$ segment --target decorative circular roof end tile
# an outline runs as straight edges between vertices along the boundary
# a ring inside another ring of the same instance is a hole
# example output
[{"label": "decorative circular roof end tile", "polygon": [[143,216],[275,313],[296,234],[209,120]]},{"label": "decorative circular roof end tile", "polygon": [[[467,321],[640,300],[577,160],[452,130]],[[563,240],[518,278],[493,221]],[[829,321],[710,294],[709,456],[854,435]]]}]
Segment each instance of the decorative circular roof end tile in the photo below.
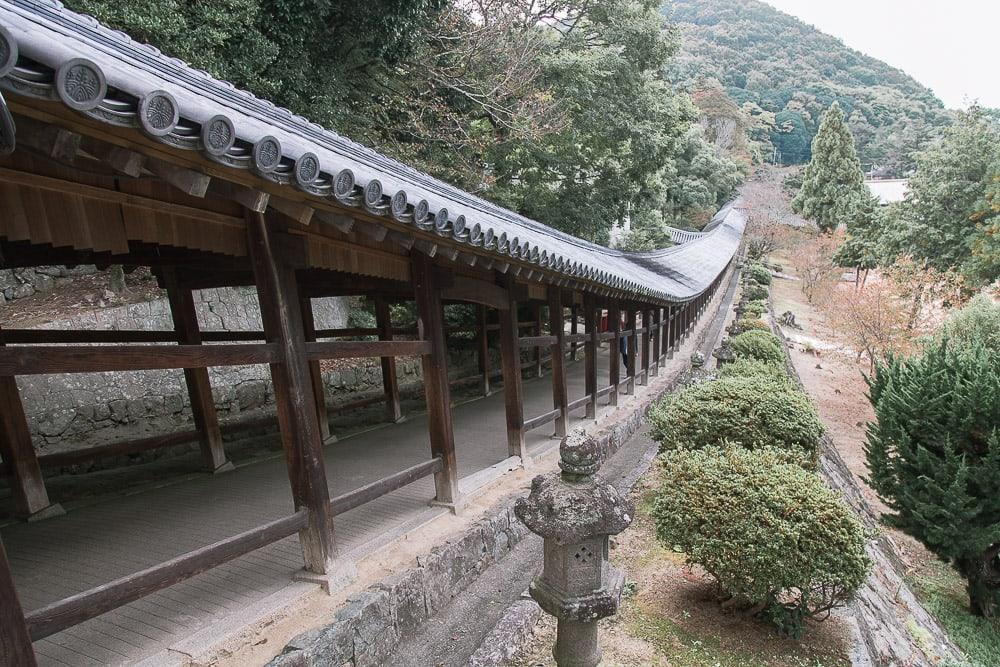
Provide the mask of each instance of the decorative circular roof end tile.
[{"label": "decorative circular roof end tile", "polygon": [[422,199],[414,206],[414,222],[418,224],[424,224],[427,220],[430,214],[429,209],[429,204],[426,199]]},{"label": "decorative circular roof end tile", "polygon": [[464,215],[459,215],[454,221],[452,231],[453,235],[457,240],[463,237],[466,231],[466,219]]},{"label": "decorative circular roof end tile", "polygon": [[380,204],[383,194],[383,190],[381,182],[377,179],[372,179],[364,186],[364,201],[367,206],[372,207],[378,206]]},{"label": "decorative circular roof end tile", "polygon": [[407,196],[405,191],[401,190],[394,194],[390,201],[390,209],[393,217],[398,220],[402,219],[406,215],[408,206],[407,201]]},{"label": "decorative circular roof end tile", "polygon": [[480,245],[482,238],[482,226],[478,223],[474,223],[470,230],[469,235],[469,242],[474,245]]},{"label": "decorative circular roof end tile", "polygon": [[443,231],[447,230],[449,222],[449,212],[447,208],[440,208],[434,219],[435,228],[439,231]]},{"label": "decorative circular roof end tile", "polygon": [[18,49],[16,41],[10,32],[4,27],[0,25],[0,78],[9,73],[15,66],[18,56]]},{"label": "decorative circular roof end tile", "polygon": [[158,90],[145,95],[140,101],[138,111],[138,119],[143,130],[148,134],[155,137],[161,137],[170,134],[176,126],[179,120],[179,109],[176,101],[169,92]]},{"label": "decorative circular roof end tile", "polygon": [[269,173],[274,171],[278,166],[281,160],[281,146],[279,141],[274,137],[269,135],[260,139],[254,146],[252,155],[254,167],[261,173]]},{"label": "decorative circular roof end tile", "polygon": [[235,143],[236,137],[234,124],[229,118],[223,115],[216,115],[202,125],[201,138],[204,149],[209,154],[217,157],[226,154]]},{"label": "decorative circular roof end tile", "polygon": [[355,178],[353,172],[349,169],[342,169],[336,176],[334,180],[334,195],[339,198],[345,198],[352,195],[355,185]]},{"label": "decorative circular roof end tile", "polygon": [[105,97],[107,92],[107,86],[105,76],[98,66],[88,59],[76,58],[62,64],[57,71],[55,79],[57,92],[61,100],[72,109],[80,111],[88,111],[97,107]]},{"label": "decorative circular roof end tile", "polygon": [[318,156],[311,152],[306,152],[301,155],[295,163],[294,176],[297,183],[301,185],[307,186],[315,182],[319,177],[321,169]]}]

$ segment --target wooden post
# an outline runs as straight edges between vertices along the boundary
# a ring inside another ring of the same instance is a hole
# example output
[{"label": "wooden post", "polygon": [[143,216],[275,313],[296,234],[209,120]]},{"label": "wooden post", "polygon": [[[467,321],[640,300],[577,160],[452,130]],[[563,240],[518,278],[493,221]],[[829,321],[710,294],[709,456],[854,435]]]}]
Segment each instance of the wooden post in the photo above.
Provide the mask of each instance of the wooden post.
[{"label": "wooden post", "polygon": [[650,328],[652,324],[651,311],[647,307],[642,309],[642,326],[644,330],[641,339],[641,363],[642,367],[641,376],[641,385],[647,385],[650,374]]},{"label": "wooden post", "polygon": [[560,287],[551,284],[548,288],[548,305],[550,325],[550,335],[554,336],[556,340],[551,347],[552,370],[553,407],[560,413],[555,422],[555,436],[561,438],[565,437],[567,433],[568,417],[568,398],[566,382],[565,359],[564,355],[565,345],[565,327]]},{"label": "wooden post", "polygon": [[[579,313],[577,304],[573,303],[570,307],[571,327],[571,334],[575,336],[578,332],[578,317]],[[577,353],[578,345],[575,339],[571,344],[570,357],[571,361],[577,361]]]},{"label": "wooden post", "polygon": [[[208,471],[215,473],[230,471],[236,469],[226,456],[207,368],[190,368],[183,371],[190,401],[194,424],[199,434],[199,441],[203,464]],[[167,295],[178,343],[185,345],[200,345],[202,342],[192,290],[180,288],[174,268],[165,268],[162,274],[166,287]]]},{"label": "wooden post", "polygon": [[[532,302],[532,312],[534,320],[534,332],[536,336],[543,336],[543,323],[541,309],[541,304],[538,302]],[[542,348],[537,345],[534,349],[534,373],[536,377],[543,377],[542,362]]]},{"label": "wooden post", "polygon": [[499,279],[501,286],[507,290],[508,300],[506,309],[498,311],[500,328],[500,345],[507,426],[508,452],[510,456],[520,456],[524,466],[529,463],[524,437],[524,428],[521,363],[521,357],[518,339],[518,311],[513,278],[508,274],[502,274]]},{"label": "wooden post", "polygon": [[326,478],[323,449],[309,365],[305,353],[305,340],[297,282],[288,246],[294,240],[287,236],[271,234],[263,214],[247,211],[248,246],[258,292],[266,341],[277,345],[278,360],[270,365],[278,417],[295,510],[308,509],[308,521],[300,534],[306,571],[325,576],[328,590],[333,588],[329,578],[336,574],[341,585],[354,576],[349,564],[338,563],[329,490]]},{"label": "wooden post", "polygon": [[597,359],[599,347],[598,317],[594,297],[589,293],[585,293],[583,305],[585,320],[584,324],[587,336],[584,349],[585,377],[585,390],[589,399],[586,405],[586,419],[596,419],[597,413],[598,388],[597,383]]},{"label": "wooden post", "polygon": [[654,333],[652,341],[653,346],[652,351],[652,367],[650,372],[652,377],[657,377],[659,368],[661,363],[662,318],[663,309],[658,307],[653,310],[653,321]]},{"label": "wooden post", "polygon": [[414,285],[418,318],[418,326],[424,340],[430,341],[431,354],[421,356],[432,455],[442,457],[443,468],[435,474],[436,503],[450,507],[454,511],[459,511],[460,501],[457,485],[457,467],[447,367],[447,352],[443,316],[443,306],[439,290],[434,283],[434,267],[429,256],[415,251],[411,257],[412,281]]},{"label": "wooden post", "polygon": [[678,334],[677,335],[680,314],[678,306],[671,306],[669,310],[668,326],[668,359],[672,359],[677,348]]},{"label": "wooden post", "polygon": [[[322,377],[321,365],[317,359],[308,361],[310,375],[321,438],[325,443],[331,440],[331,435],[325,395],[325,389]],[[300,296],[300,306],[305,340],[311,342],[316,341],[316,330],[311,298],[306,296]]]},{"label": "wooden post", "polygon": [[35,667],[36,661],[24,614],[11,573],[9,563],[2,540],[0,540],[0,665]]},{"label": "wooden post", "polygon": [[608,322],[614,335],[611,341],[609,372],[610,378],[609,383],[612,388],[609,394],[609,405],[618,406],[618,387],[620,380],[621,356],[620,346],[621,344],[621,311],[618,303],[615,299],[608,308]]},{"label": "wooden post", "polygon": [[[396,362],[395,357],[380,357],[382,380],[385,398],[386,419],[391,422],[397,423],[403,420],[401,408]],[[379,330],[379,339],[389,341],[393,340],[393,331],[389,304],[384,297],[376,297],[375,306],[376,324]]]},{"label": "wooden post", "polygon": [[478,323],[477,334],[478,368],[481,379],[481,391],[484,396],[491,396],[489,354],[488,317],[488,311],[485,305],[477,305],[477,317]]},{"label": "wooden post", "polygon": [[635,331],[636,327],[636,310],[633,306],[626,310],[627,316],[628,329],[632,332],[628,337],[627,342],[627,373],[628,377],[626,385],[626,394],[630,395],[634,394],[636,382],[636,367],[637,345],[638,338]]},{"label": "wooden post", "polygon": [[[62,507],[50,501],[34,448],[15,377],[11,376],[0,376],[0,454],[7,465],[10,477],[9,481],[14,504],[14,515],[18,518],[33,521],[64,514]],[[4,346],[0,329],[0,347]]]}]

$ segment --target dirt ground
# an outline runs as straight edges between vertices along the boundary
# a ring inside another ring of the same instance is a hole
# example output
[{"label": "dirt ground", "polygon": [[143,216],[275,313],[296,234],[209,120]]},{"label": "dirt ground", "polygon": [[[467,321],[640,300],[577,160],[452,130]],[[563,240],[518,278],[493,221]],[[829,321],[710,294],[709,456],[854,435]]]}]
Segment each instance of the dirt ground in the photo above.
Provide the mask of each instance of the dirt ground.
[{"label": "dirt ground", "polygon": [[[654,463],[633,492],[638,514],[632,527],[620,536],[612,551],[612,563],[626,572],[626,592],[619,615],[600,623],[600,639],[604,654],[602,666],[732,667],[839,667],[849,665],[850,628],[847,622],[837,617],[809,625],[801,641],[781,636],[773,626],[740,610],[729,610],[721,608],[719,591],[710,578],[698,569],[686,566],[682,555],[672,552],[657,542],[650,514],[654,495],[661,483],[659,468]],[[551,617],[543,616],[531,643],[507,664],[512,667],[555,666],[551,651],[555,637],[555,623]]]}]

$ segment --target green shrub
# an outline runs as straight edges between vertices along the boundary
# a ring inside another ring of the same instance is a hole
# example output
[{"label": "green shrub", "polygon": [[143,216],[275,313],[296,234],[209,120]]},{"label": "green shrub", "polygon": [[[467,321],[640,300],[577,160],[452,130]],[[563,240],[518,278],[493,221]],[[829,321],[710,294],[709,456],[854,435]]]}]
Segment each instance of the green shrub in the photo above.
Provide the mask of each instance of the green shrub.
[{"label": "green shrub", "polygon": [[746,266],[746,273],[749,280],[760,285],[770,285],[772,278],[769,269],[761,263],[753,263]]},{"label": "green shrub", "polygon": [[713,446],[725,441],[751,449],[773,447],[805,452],[814,462],[823,427],[810,400],[784,377],[752,376],[732,376],[697,384],[671,395],[653,407],[649,416],[653,437],[660,443],[661,451],[686,448],[696,449]]},{"label": "green shrub", "polygon": [[893,525],[916,538],[941,559],[952,564],[966,580],[972,613],[992,619],[1000,616],[1000,418],[1000,347],[966,339],[956,346],[942,336],[908,359],[895,358],[877,366],[868,384],[876,421],[869,425],[866,449],[872,485],[893,512],[886,519]]},{"label": "green shrub", "polygon": [[867,576],[871,563],[865,551],[866,532],[853,511],[814,474],[783,460],[783,456],[770,450],[750,451],[733,448],[673,452],[663,456],[664,484],[654,503],[653,514],[659,539],[666,545],[683,551],[688,562],[704,568],[728,593],[747,606],[761,606],[763,615],[793,637],[800,637],[806,618],[825,616],[828,611],[849,601]]},{"label": "green shrub", "polygon": [[980,295],[971,300],[965,307],[953,313],[943,325],[938,333],[937,338],[948,337],[953,345],[967,346],[971,344],[980,343],[994,349],[1000,349],[1000,304],[994,303],[988,296]]},{"label": "green shrub", "polygon": [[748,300],[766,300],[769,295],[769,291],[766,286],[758,284],[750,284],[745,289],[744,294]]},{"label": "green shrub", "polygon": [[751,316],[744,316],[733,323],[730,328],[730,332],[732,336],[737,336],[748,331],[755,330],[766,331],[770,332],[770,326],[758,318]]},{"label": "green shrub", "polygon": [[785,363],[785,353],[780,340],[771,331],[751,330],[740,334],[732,338],[730,342],[733,351],[737,358],[748,358],[773,363]]},{"label": "green shrub", "polygon": [[784,365],[776,363],[744,358],[722,365],[719,370],[719,377],[723,378],[730,377],[755,377],[787,381],[792,382],[788,376]]},{"label": "green shrub", "polygon": [[760,317],[767,310],[767,306],[765,302],[758,300],[753,300],[745,303],[743,307],[744,316],[748,315],[754,317]]}]

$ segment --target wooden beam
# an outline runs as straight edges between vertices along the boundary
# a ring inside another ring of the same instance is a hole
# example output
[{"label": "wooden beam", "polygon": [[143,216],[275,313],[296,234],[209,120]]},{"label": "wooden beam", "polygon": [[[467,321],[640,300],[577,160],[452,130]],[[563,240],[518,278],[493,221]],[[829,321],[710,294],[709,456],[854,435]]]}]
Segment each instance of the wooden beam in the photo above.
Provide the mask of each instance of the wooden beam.
[{"label": "wooden beam", "polygon": [[0,538],[0,664],[14,666],[35,667],[37,663],[35,657],[30,635],[23,610],[11,572],[9,562],[2,540]]},{"label": "wooden beam", "polygon": [[314,213],[314,218],[322,223],[333,227],[343,234],[349,234],[354,229],[355,221],[352,217],[334,212],[321,209],[316,209]]},{"label": "wooden beam", "polygon": [[421,357],[432,454],[442,460],[443,468],[435,474],[436,502],[448,506],[457,511],[461,503],[457,482],[457,466],[447,370],[448,354],[445,337],[441,294],[435,283],[434,267],[429,257],[415,252],[411,257],[412,265],[411,269],[420,328],[426,341],[430,346],[429,353]]},{"label": "wooden beam", "polygon": [[280,197],[272,196],[269,200],[269,207],[274,210],[297,223],[304,225],[309,225],[315,212],[314,208],[305,202],[293,201]]},{"label": "wooden beam", "polygon": [[9,376],[66,373],[79,373],[213,367],[270,363],[279,356],[275,346],[268,344],[203,345],[111,345],[98,347],[90,346],[41,346],[0,348],[0,376]]},{"label": "wooden beam", "polygon": [[498,312],[500,328],[500,346],[507,429],[508,455],[521,457],[522,465],[527,465],[530,460],[528,456],[524,438],[524,426],[520,347],[518,343],[518,311],[515,297],[513,276],[509,273],[499,276],[500,284],[506,291],[508,296],[507,308]]},{"label": "wooden beam", "polygon": [[[394,356],[381,356],[380,360],[383,388],[385,397],[386,419],[391,422],[396,423],[403,419],[401,408],[396,362]],[[393,329],[391,319],[391,311],[388,303],[383,297],[375,297],[375,311],[377,328],[380,341],[393,341]]]},{"label": "wooden beam", "polygon": [[308,510],[308,522],[299,534],[306,570],[316,574],[351,578],[351,572],[336,572],[336,546],[322,444],[308,362],[295,271],[275,250],[282,245],[273,238],[263,214],[247,211],[248,246],[256,279],[264,329],[268,342],[276,345],[277,353],[271,367],[271,372],[283,445],[295,510]]},{"label": "wooden beam", "polygon": [[[321,436],[324,443],[330,440],[331,434],[321,367],[319,360],[309,360],[309,367],[310,379],[312,385],[318,422]],[[300,295],[300,306],[302,315],[303,329],[304,336],[307,343],[316,341],[315,323],[311,297]]]},{"label": "wooden beam", "polygon": [[525,420],[524,425],[524,431],[528,432],[553,421],[558,421],[561,413],[560,409],[556,408],[535,417]]},{"label": "wooden beam", "polygon": [[585,392],[588,399],[586,413],[586,419],[596,419],[597,411],[597,358],[599,346],[598,318],[596,310],[595,298],[592,293],[588,292],[584,294],[583,308],[585,321],[584,325],[588,338],[584,345],[585,381]]},{"label": "wooden beam", "polygon": [[332,359],[411,356],[425,356],[433,354],[433,344],[427,340],[380,340],[378,341],[335,341],[313,342],[305,344],[306,358],[315,360]]},{"label": "wooden beam", "polygon": [[653,310],[653,326],[654,332],[652,340],[652,366],[650,371],[651,377],[657,377],[661,360],[662,323],[663,308],[658,307]]},{"label": "wooden beam", "polygon": [[548,290],[549,294],[548,304],[550,323],[549,327],[551,336],[554,340],[551,349],[553,407],[559,414],[555,421],[555,437],[563,438],[567,435],[568,416],[568,396],[564,352],[565,354],[565,326],[560,287],[550,286]]},{"label": "wooden beam", "polygon": [[[14,505],[14,513],[17,518],[31,520],[64,514],[61,506],[50,502],[34,447],[15,377],[0,377],[0,454],[7,465]],[[0,352],[6,351],[0,340]]]},{"label": "wooden beam", "polygon": [[[199,435],[199,443],[204,466],[212,473],[235,470],[234,466],[226,457],[209,376],[207,368],[185,368],[183,371],[191,405],[193,420]],[[177,343],[184,345],[201,345],[202,343],[192,291],[178,286],[175,271],[171,268],[165,268],[162,275],[166,285],[168,300],[174,324]]]},{"label": "wooden beam", "polygon": [[640,385],[647,385],[650,372],[650,328],[652,320],[651,313],[648,307],[644,307],[641,312],[642,318],[641,351],[641,364]]},{"label": "wooden beam", "polygon": [[386,238],[388,230],[384,225],[375,222],[367,221],[362,221],[361,223],[356,225],[355,229],[365,235],[379,242],[380,242]]},{"label": "wooden beam", "polygon": [[50,124],[44,124],[29,118],[23,117],[17,121],[17,137],[18,143],[32,148],[50,159],[66,164],[73,164],[81,146],[82,136],[76,133],[61,127]]},{"label": "wooden beam", "polygon": [[570,358],[572,362],[577,360],[578,342],[576,337],[578,334],[578,325],[579,307],[575,302],[570,305],[571,329],[571,336],[566,339],[571,341],[570,348]]},{"label": "wooden beam", "polygon": [[[537,337],[541,337],[543,330],[543,323],[541,309],[541,304],[538,302],[532,302],[531,305],[534,325],[533,330]],[[540,347],[536,347],[534,351],[534,375],[541,378],[543,374],[541,361],[542,351]]]},{"label": "wooden beam", "polygon": [[145,168],[159,178],[186,194],[194,197],[203,198],[207,192],[211,181],[211,177],[198,171],[178,166],[174,164],[157,158],[147,157],[145,161]]},{"label": "wooden beam", "polygon": [[214,179],[209,188],[209,194],[236,202],[245,208],[255,212],[265,213],[271,196],[266,192],[218,179]]},{"label": "wooden beam", "polygon": [[507,296],[505,290],[492,283],[482,280],[465,276],[456,276],[452,285],[442,290],[442,299],[469,302],[484,305],[498,310],[507,308]]},{"label": "wooden beam", "polygon": [[411,466],[401,471],[375,481],[336,497],[331,500],[331,507],[335,516],[355,508],[414,482],[431,474],[435,474],[443,470],[444,466],[442,459],[437,456],[428,461]]},{"label": "wooden beam", "polygon": [[83,137],[81,143],[82,150],[96,158],[100,161],[107,164],[115,171],[132,178],[137,178],[142,175],[146,157],[137,152],[88,137]]},{"label": "wooden beam", "polygon": [[[537,352],[538,348],[551,346],[557,341],[557,337],[553,335],[541,335],[537,336],[519,337],[518,342],[519,348],[534,348]],[[535,362],[537,365],[537,360]]]},{"label": "wooden beam", "polygon": [[27,614],[27,624],[32,639],[36,641],[158,591],[300,531],[308,523],[308,512],[299,509],[294,514],[268,523],[145,569],[45,606]]},{"label": "wooden beam", "polygon": [[626,395],[631,395],[635,393],[636,377],[637,336],[637,334],[635,330],[636,326],[635,322],[637,313],[634,306],[629,306],[626,312],[628,327],[631,330],[626,340],[627,346],[627,361],[626,365],[627,369]]}]

